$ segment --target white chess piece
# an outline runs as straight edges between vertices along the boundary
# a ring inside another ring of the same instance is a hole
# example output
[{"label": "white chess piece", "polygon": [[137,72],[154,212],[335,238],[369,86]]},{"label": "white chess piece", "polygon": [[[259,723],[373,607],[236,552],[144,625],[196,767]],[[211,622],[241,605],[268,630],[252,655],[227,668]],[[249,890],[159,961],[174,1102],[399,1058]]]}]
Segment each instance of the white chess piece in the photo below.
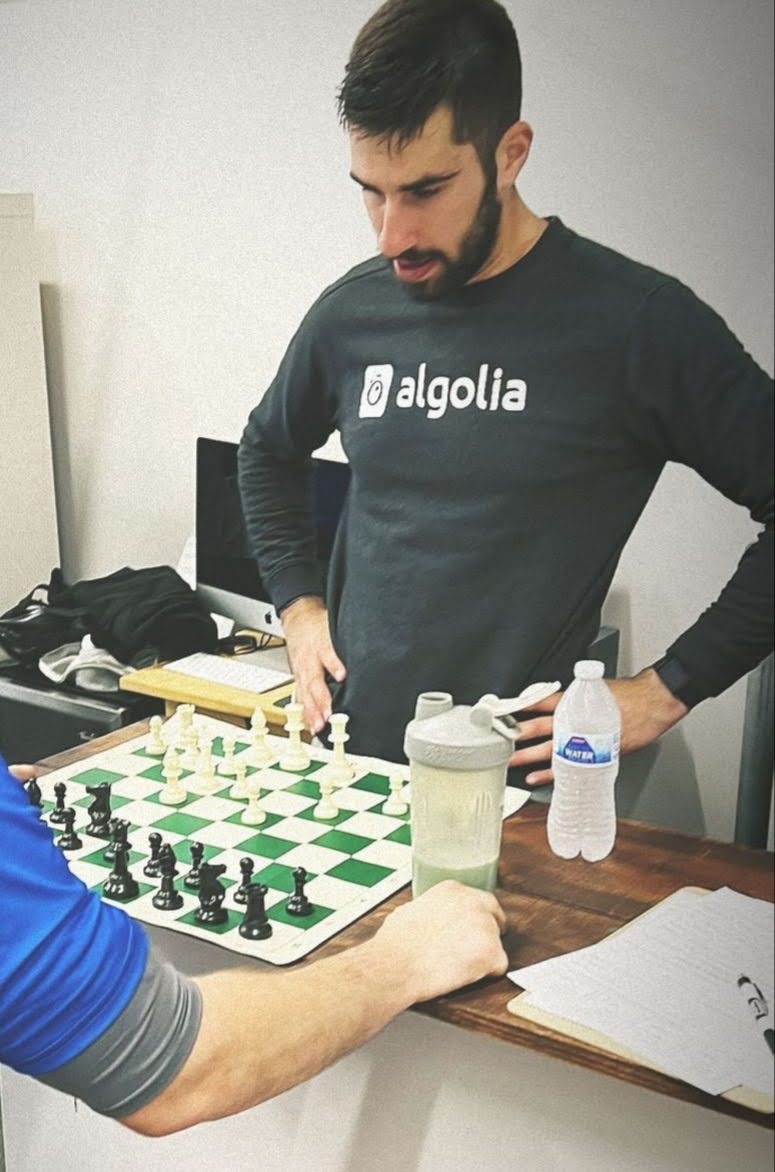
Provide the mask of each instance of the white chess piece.
[{"label": "white chess piece", "polygon": [[330,820],[336,818],[339,812],[339,808],[333,796],[335,785],[334,781],[329,777],[321,777],[320,784],[321,799],[315,806],[313,810],[313,814],[316,819],[325,820]]},{"label": "white chess piece", "polygon": [[276,754],[267,741],[268,730],[265,713],[261,708],[257,707],[252,714],[250,723],[252,736],[249,756],[251,764],[261,767],[265,766],[275,759]]},{"label": "white chess piece", "polygon": [[309,766],[311,757],[308,750],[301,739],[301,733],[304,728],[303,715],[303,706],[298,703],[292,702],[287,705],[285,729],[288,735],[288,743],[279,760],[280,770],[292,772],[302,772]]},{"label": "white chess piece", "polygon": [[184,735],[184,748],[180,763],[183,769],[192,772],[196,770],[198,762],[198,732],[195,725],[191,724],[186,727]]},{"label": "white chess piece", "polygon": [[217,768],[217,772],[223,776],[232,777],[236,775],[236,766],[235,755],[236,737],[225,733],[222,739],[223,751],[223,758]]},{"label": "white chess piece", "polygon": [[390,794],[383,805],[382,810],[383,814],[395,816],[403,816],[408,812],[408,808],[403,791],[404,785],[402,775],[395,773],[390,776],[389,780]]},{"label": "white chess piece", "polygon": [[324,767],[325,775],[331,779],[335,785],[344,785],[353,779],[355,775],[355,770],[352,762],[347,759],[345,752],[345,745],[350,738],[345,729],[349,718],[345,713],[337,713],[330,716],[330,737],[333,748],[332,760]]},{"label": "white chess piece", "polygon": [[251,825],[261,825],[266,819],[267,815],[260,802],[261,788],[254,774],[249,781],[247,787],[249,799],[248,805],[243,812],[241,820],[244,824]]},{"label": "white chess piece", "polygon": [[215,773],[215,768],[212,756],[212,741],[208,739],[200,739],[200,746],[194,779],[189,783],[191,789],[201,795],[211,795],[223,787]]},{"label": "white chess piece", "polygon": [[167,750],[163,761],[162,772],[166,784],[159,793],[159,802],[168,805],[178,805],[185,802],[187,795],[186,790],[180,780],[182,770],[176,750],[172,747]]},{"label": "white chess piece", "polygon": [[145,748],[146,755],[157,757],[163,757],[167,750],[167,745],[162,734],[162,729],[163,721],[161,715],[154,715],[150,717],[149,728],[149,733]]},{"label": "white chess piece", "polygon": [[229,792],[229,797],[236,800],[243,800],[249,797],[249,789],[246,781],[247,767],[245,761],[234,761],[234,771],[235,781]]},{"label": "white chess piece", "polygon": [[176,742],[176,746],[180,749],[185,749],[187,732],[189,728],[193,727],[195,708],[194,704],[181,704],[176,706],[176,715],[178,719],[178,725]]}]

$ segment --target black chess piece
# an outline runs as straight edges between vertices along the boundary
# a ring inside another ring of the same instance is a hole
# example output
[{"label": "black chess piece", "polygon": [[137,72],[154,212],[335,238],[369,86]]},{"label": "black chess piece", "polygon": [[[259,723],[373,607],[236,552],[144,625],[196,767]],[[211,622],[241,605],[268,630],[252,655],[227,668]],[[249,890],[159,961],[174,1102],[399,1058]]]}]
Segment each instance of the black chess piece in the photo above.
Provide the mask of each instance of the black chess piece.
[{"label": "black chess piece", "polygon": [[180,909],[184,902],[183,897],[174,885],[175,864],[176,860],[172,851],[165,853],[163,850],[160,857],[161,883],[159,888],[152,898],[152,903],[155,908],[165,911]]},{"label": "black chess piece", "polygon": [[137,881],[128,870],[128,850],[120,844],[116,850],[113,864],[113,868],[103,886],[102,892],[104,897],[113,900],[125,901],[136,898],[139,893],[139,886]]},{"label": "black chess piece", "polygon": [[163,862],[167,857],[171,859],[171,873],[173,877],[179,874],[177,867],[177,857],[172,846],[168,843],[163,843],[160,849],[160,856]]},{"label": "black chess piece", "polygon": [[86,828],[86,833],[92,836],[107,839],[111,839],[111,816],[112,812],[110,800],[111,794],[111,784],[107,782],[102,782],[95,786],[86,786],[86,792],[91,795],[94,799],[87,809],[91,820]]},{"label": "black chess piece", "polygon": [[266,885],[248,883],[246,889],[247,907],[242,921],[239,926],[238,931],[242,937],[252,940],[261,940],[269,938],[272,934],[273,928],[267,917],[265,906],[265,898],[268,889]]},{"label": "black chess piece", "polygon": [[228,912],[222,906],[225,895],[225,889],[218,879],[226,870],[225,864],[214,864],[202,863],[200,869],[199,906],[194,913],[195,920],[200,923],[214,926],[228,921]]},{"label": "black chess piece", "polygon": [[233,894],[234,901],[239,904],[247,904],[248,900],[248,894],[251,884],[251,880],[254,869],[254,861],[248,857],[240,859],[239,865],[242,878],[239,886]]},{"label": "black chess piece", "polygon": [[308,873],[304,867],[299,866],[293,871],[294,885],[294,893],[286,903],[286,913],[298,917],[308,916],[314,909],[306,895],[304,889]]},{"label": "black chess piece", "polygon": [[186,888],[194,890],[199,888],[200,882],[200,869],[204,854],[204,846],[200,842],[192,841],[190,848],[191,861],[192,865],[190,870],[184,877],[183,882]]},{"label": "black chess piece", "polygon": [[64,811],[64,824],[65,828],[57,840],[58,845],[63,851],[78,850],[82,845],[82,841],[78,836],[74,829],[74,824],[76,816],[76,811],[71,807],[66,807]]},{"label": "black chess piece", "polygon": [[124,820],[113,818],[109,823],[112,842],[103,850],[103,858],[107,861],[112,861],[115,857],[118,849],[125,849],[128,853],[131,848],[131,844],[128,840],[129,822]]},{"label": "black chess piece", "polygon": [[149,834],[148,839],[151,850],[151,853],[146,862],[143,868],[143,874],[154,879],[161,874],[161,861],[160,852],[162,844],[162,835],[154,831]]},{"label": "black chess piece", "polygon": [[64,817],[65,805],[66,787],[65,783],[60,781],[54,784],[55,806],[49,816],[49,822],[54,825],[63,824],[65,820]]},{"label": "black chess piece", "polygon": [[42,794],[36,778],[33,777],[27,782],[25,787],[30,804],[38,808],[42,807]]}]

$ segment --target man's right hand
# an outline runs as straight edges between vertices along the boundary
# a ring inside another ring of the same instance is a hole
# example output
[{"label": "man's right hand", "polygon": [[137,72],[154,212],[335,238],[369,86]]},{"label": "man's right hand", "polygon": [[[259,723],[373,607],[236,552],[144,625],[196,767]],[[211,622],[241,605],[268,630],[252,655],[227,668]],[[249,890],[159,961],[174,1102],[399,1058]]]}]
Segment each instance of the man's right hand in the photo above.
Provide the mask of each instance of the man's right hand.
[{"label": "man's right hand", "polygon": [[437,997],[488,976],[503,975],[508,968],[508,959],[500,940],[506,925],[505,915],[494,895],[447,880],[435,886],[416,899],[399,907],[388,916],[373,939],[362,947],[385,953],[390,959],[387,965],[401,974],[407,1005]]},{"label": "man's right hand", "polygon": [[334,650],[331,640],[326,607],[322,599],[315,596],[304,596],[295,600],[281,612],[281,617],[291,669],[295,678],[297,701],[303,705],[305,725],[314,736],[321,731],[331,716],[331,697],[325,678],[327,672],[339,683],[345,678],[346,669]]}]

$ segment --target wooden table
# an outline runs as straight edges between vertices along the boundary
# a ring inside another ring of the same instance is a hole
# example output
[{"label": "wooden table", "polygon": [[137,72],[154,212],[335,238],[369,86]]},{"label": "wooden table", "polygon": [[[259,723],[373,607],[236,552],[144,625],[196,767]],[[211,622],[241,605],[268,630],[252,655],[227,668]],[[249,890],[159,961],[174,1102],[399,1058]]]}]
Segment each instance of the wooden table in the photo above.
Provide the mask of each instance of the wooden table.
[{"label": "wooden table", "polygon": [[254,710],[258,705],[264,712],[271,730],[275,732],[284,728],[285,712],[280,702],[290,699],[293,684],[287,683],[263,693],[249,692],[169,670],[162,666],[154,666],[129,673],[121,678],[120,685],[123,690],[142,694],[161,699],[165,702],[165,714],[170,717],[178,704],[192,704],[203,714],[226,720],[245,728]]},{"label": "wooden table", "polygon": [[[545,831],[546,805],[532,802],[505,824],[498,896],[507,915],[508,927],[504,941],[512,969],[598,942],[684,885],[715,889],[725,885],[745,894],[775,902],[772,853],[621,820],[615,850],[610,858],[594,865],[558,859],[548,850]],[[416,1008],[416,1012],[479,1034],[537,1051],[697,1106],[773,1129],[773,1117],[707,1094],[684,1083],[507,1012],[506,1005],[518,990],[505,978],[484,982]],[[406,888],[316,951],[304,964],[369,938],[391,909],[410,897]],[[89,756],[136,735],[145,725],[124,728],[85,746],[47,759],[40,764],[47,771]]]}]

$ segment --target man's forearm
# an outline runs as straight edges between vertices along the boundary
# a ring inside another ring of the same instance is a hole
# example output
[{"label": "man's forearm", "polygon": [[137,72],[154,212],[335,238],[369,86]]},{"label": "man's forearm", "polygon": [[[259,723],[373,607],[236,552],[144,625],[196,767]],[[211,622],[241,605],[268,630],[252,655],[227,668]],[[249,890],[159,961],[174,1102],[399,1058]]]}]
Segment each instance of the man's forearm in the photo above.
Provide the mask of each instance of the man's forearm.
[{"label": "man's forearm", "polygon": [[256,973],[243,969],[221,972],[198,979],[203,999],[202,1022],[195,1048],[180,1074],[152,1104],[121,1122],[145,1135],[166,1135],[197,1123],[233,1114],[258,1104],[304,1081],[370,1038],[413,1002],[407,977],[384,958],[378,944],[374,941],[298,971],[275,974]]},{"label": "man's forearm", "polygon": [[413,1003],[433,998],[492,974],[502,975],[509,964],[500,939],[506,920],[493,894],[444,881],[417,899],[402,904],[388,915],[374,937],[362,945],[299,970],[270,975],[243,970],[214,974],[199,981],[203,1001],[199,1036],[181,1072],[148,1106],[123,1119],[124,1124],[146,1135],[162,1135],[241,1111],[297,1085],[372,1037],[390,1020]]}]

